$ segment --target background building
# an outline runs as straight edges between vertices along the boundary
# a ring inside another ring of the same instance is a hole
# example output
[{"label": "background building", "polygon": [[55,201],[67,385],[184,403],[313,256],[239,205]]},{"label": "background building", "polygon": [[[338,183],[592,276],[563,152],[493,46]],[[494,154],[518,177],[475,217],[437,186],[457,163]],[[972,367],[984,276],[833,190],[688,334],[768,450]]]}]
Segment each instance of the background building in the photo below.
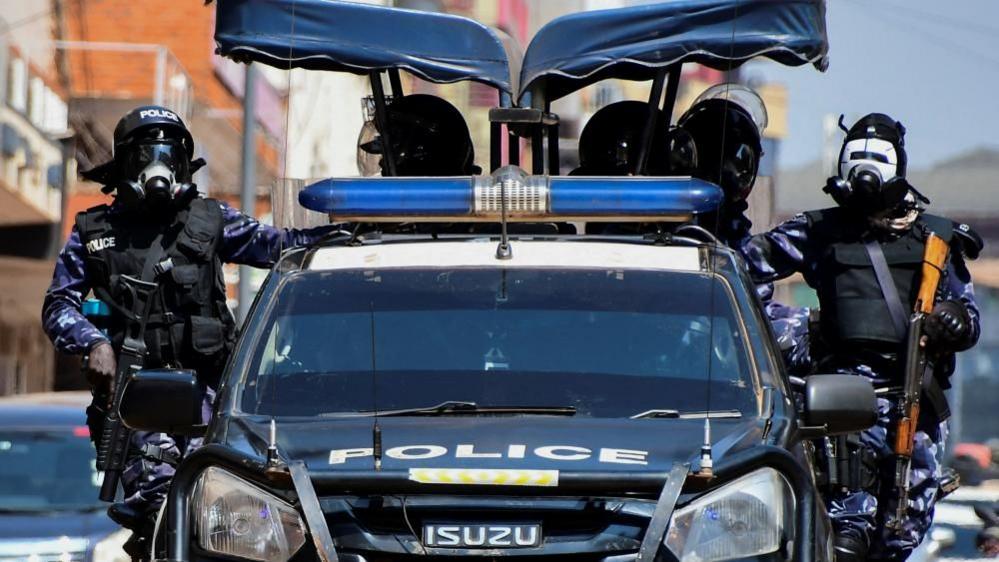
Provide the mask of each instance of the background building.
[{"label": "background building", "polygon": [[43,390],[52,386],[54,356],[38,320],[43,295],[36,288],[46,285],[51,275],[52,257],[57,246],[63,214],[64,194],[72,185],[76,170],[68,124],[67,93],[52,63],[54,45],[49,32],[51,20],[46,6],[28,2],[10,2],[0,12],[0,272],[0,364],[0,394]]}]

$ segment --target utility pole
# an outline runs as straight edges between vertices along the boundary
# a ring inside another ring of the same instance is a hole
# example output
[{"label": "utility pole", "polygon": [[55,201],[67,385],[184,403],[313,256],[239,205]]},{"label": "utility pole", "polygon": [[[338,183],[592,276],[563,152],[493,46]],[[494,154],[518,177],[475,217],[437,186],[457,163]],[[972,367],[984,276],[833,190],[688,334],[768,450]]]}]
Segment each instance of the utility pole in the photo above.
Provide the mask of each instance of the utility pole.
[{"label": "utility pole", "polygon": [[[255,133],[256,127],[255,108],[257,69],[254,63],[246,64],[243,104],[243,124],[241,186],[240,204],[242,212],[251,216],[255,215],[256,189],[255,169],[256,157]],[[239,321],[243,322],[246,318],[252,301],[251,275],[252,267],[240,264],[239,269],[238,302],[238,313]]]}]

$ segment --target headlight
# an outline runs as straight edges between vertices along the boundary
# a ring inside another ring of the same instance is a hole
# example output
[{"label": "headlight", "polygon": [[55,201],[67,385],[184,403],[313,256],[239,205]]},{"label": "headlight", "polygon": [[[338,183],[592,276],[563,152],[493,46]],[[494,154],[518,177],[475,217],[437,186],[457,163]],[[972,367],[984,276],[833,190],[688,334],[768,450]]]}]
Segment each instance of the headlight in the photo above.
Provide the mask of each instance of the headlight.
[{"label": "headlight", "polygon": [[130,562],[130,556],[124,552],[123,547],[125,543],[131,536],[131,531],[125,529],[121,529],[112,533],[95,544],[93,552],[93,562]]},{"label": "headlight", "polygon": [[297,511],[281,499],[219,468],[210,467],[201,474],[194,488],[191,501],[191,512],[194,529],[199,545],[206,551],[263,562],[286,562],[305,543],[305,526]]},{"label": "headlight", "polygon": [[713,562],[754,556],[776,552],[789,537],[794,509],[794,495],[788,483],[776,470],[766,468],[758,470],[725,485],[698,498],[674,512],[665,541],[666,546],[683,562]]}]

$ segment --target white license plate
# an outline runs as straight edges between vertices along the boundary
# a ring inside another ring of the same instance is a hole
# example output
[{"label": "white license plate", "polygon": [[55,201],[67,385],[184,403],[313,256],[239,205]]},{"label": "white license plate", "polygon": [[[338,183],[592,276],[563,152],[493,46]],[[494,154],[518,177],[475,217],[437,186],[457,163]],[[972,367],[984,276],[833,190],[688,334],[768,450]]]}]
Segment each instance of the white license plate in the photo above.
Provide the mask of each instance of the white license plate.
[{"label": "white license plate", "polygon": [[423,543],[428,547],[451,548],[521,548],[539,547],[541,543],[541,524],[464,524],[428,523],[423,526]]}]

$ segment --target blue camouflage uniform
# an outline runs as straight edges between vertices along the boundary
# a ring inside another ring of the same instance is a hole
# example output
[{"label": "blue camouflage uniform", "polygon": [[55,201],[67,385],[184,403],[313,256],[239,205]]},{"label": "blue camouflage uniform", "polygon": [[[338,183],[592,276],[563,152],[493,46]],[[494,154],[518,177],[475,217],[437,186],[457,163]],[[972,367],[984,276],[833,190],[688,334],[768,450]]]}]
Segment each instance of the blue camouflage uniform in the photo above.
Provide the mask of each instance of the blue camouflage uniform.
[{"label": "blue camouflage uniform", "polygon": [[[82,300],[92,289],[85,263],[86,250],[81,241],[80,234],[75,226],[57,259],[52,282],[46,293],[42,313],[43,327],[58,351],[66,354],[79,355],[108,340],[107,336],[94,326],[81,312]],[[224,262],[267,268],[273,265],[284,249],[314,243],[332,231],[336,227],[326,226],[306,230],[280,229],[265,225],[220,201],[224,224],[223,239],[218,257]],[[125,491],[125,503],[141,514],[150,513],[161,504],[174,471],[170,465],[135,456],[130,458],[122,475],[122,485]],[[200,445],[201,439],[176,438],[162,433],[133,432],[132,445],[136,451],[148,444],[154,444],[176,458]],[[203,411],[206,421],[210,416],[214,389],[209,389]],[[205,380],[217,380],[219,373],[211,374],[203,373]],[[122,207],[115,203],[109,213],[122,213]]]},{"label": "blue camouflage uniform", "polygon": [[[808,337],[809,308],[786,305],[774,300],[774,285],[771,280],[756,284],[756,292],[763,306],[764,312],[769,319],[786,367],[791,375],[806,375],[811,369],[811,359],[809,354]],[[718,239],[731,248],[738,250],[746,246],[751,238],[752,223],[744,214],[749,205],[743,201],[728,204],[718,225]]]},{"label": "blue camouflage uniform", "polygon": [[[828,510],[838,533],[857,533],[870,539],[871,549],[868,555],[873,559],[903,560],[919,544],[931,524],[940,481],[943,448],[947,433],[946,421],[937,420],[926,408],[922,410],[911,463],[909,504],[903,532],[896,534],[885,526],[894,519],[897,497],[893,490],[894,455],[889,438],[889,430],[897,421],[897,398],[878,398],[878,420],[876,425],[861,433],[861,442],[877,459],[880,475],[880,483],[877,489],[830,493],[826,499]],[[779,225],[769,232],[755,236],[745,242],[740,248],[755,280],[766,283],[801,272],[809,286],[816,287],[818,247],[810,243],[810,225],[805,215],[801,214]],[[951,257],[938,286],[937,301],[950,300],[958,301],[966,307],[971,318],[971,339],[976,340],[980,332],[980,317],[970,276],[960,252],[951,252]],[[858,362],[840,363],[833,366],[833,370],[868,377],[876,384],[885,384],[889,380],[873,366]],[[805,345],[796,352],[799,360],[808,353]]]}]

